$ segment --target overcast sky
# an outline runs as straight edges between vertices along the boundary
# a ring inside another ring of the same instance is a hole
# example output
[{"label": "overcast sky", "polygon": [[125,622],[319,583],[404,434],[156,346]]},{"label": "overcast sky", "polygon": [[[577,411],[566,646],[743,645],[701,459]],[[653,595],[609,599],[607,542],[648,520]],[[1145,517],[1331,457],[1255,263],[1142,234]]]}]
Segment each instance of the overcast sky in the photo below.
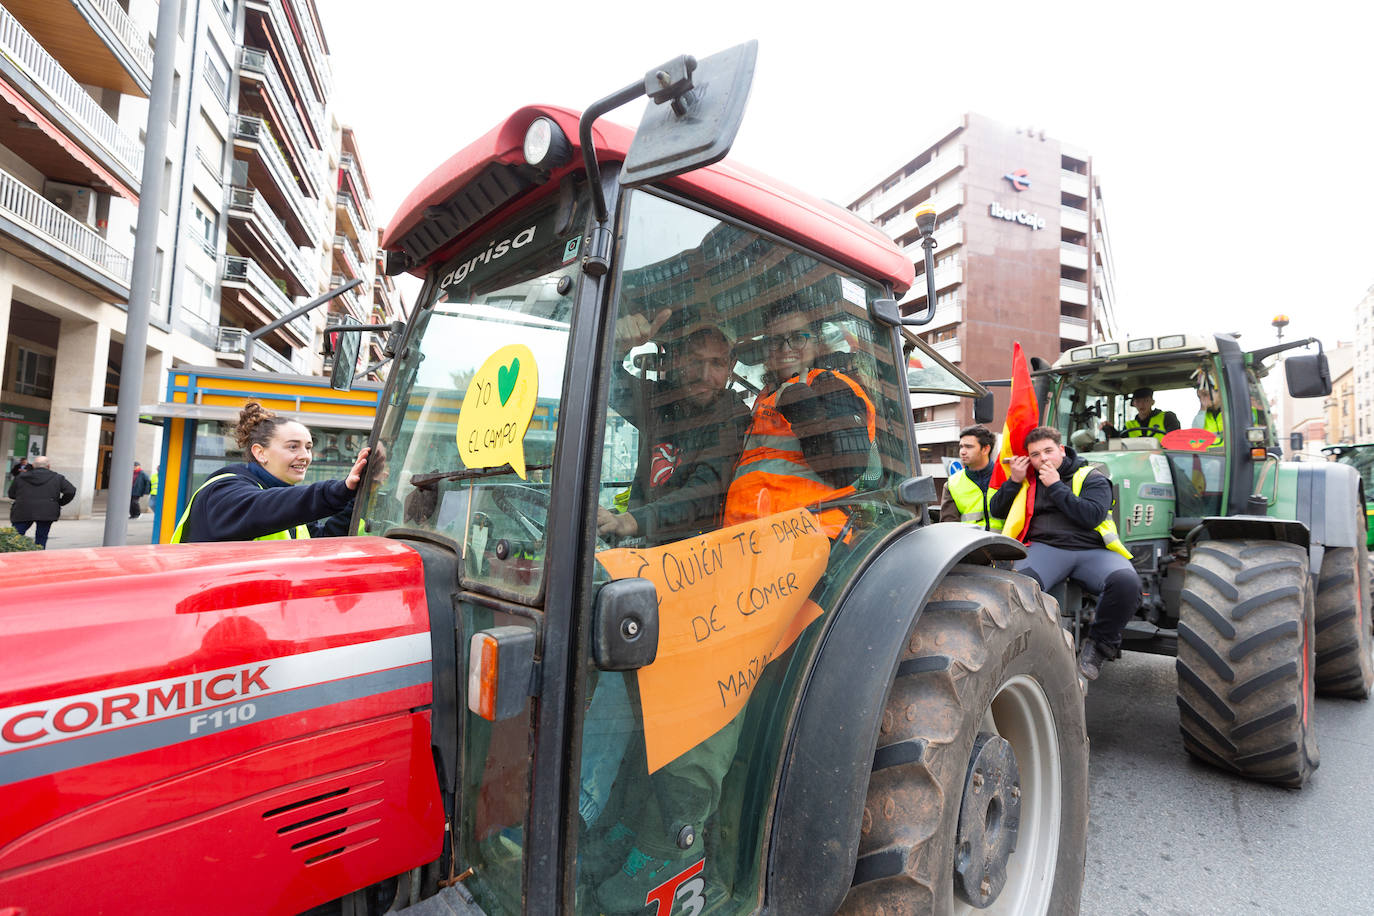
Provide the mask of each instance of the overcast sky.
[{"label": "overcast sky", "polygon": [[[1374,74],[1369,55],[1374,6],[1366,2],[1169,2],[979,3],[972,0],[767,4],[739,0],[686,3],[508,3],[471,0],[318,0],[331,50],[338,117],[355,127],[380,219],[387,219],[414,185],[442,161],[522,105],[545,102],[581,109],[680,53],[702,57],[754,37],[760,42],[757,77],[732,157],[843,206],[898,167],[967,110],[1013,125],[1034,127],[1090,153],[1101,182],[1115,258],[1119,322],[1128,333],[1236,330],[1251,347],[1274,340],[1270,319],[1280,312],[1292,318],[1284,337],[1353,338],[1355,306],[1374,282]],[[627,125],[638,122],[638,105],[609,116]]]}]

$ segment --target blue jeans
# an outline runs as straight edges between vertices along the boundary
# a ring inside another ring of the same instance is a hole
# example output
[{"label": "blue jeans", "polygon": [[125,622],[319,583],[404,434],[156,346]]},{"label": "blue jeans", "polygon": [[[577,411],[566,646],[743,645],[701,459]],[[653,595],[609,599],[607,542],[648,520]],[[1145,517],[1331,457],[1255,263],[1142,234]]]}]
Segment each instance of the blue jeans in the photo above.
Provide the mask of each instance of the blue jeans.
[{"label": "blue jeans", "polygon": [[48,538],[50,529],[53,523],[52,521],[39,521],[35,522],[27,521],[22,522],[12,522],[15,529],[19,535],[24,536],[31,524],[36,526],[34,540],[40,547],[46,548]]},{"label": "blue jeans", "polygon": [[1033,576],[1046,592],[1066,579],[1072,579],[1086,590],[1099,595],[1097,606],[1087,634],[1112,655],[1117,654],[1121,641],[1121,634],[1139,606],[1141,595],[1138,575],[1130,561],[1106,548],[1092,549],[1064,549],[1033,542],[1027,546],[1027,557],[1014,563],[1014,570]]}]

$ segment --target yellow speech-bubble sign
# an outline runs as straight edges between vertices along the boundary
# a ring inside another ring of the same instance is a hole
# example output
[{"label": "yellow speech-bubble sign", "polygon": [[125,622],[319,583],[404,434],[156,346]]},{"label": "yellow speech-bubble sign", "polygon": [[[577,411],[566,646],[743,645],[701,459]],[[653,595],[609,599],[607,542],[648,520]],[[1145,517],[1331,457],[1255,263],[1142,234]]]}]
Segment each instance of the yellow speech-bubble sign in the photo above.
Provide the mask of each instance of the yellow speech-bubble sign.
[{"label": "yellow speech-bubble sign", "polygon": [[533,352],[523,344],[510,344],[499,349],[485,360],[469,384],[459,414],[456,439],[460,455],[468,468],[494,468],[509,463],[519,477],[527,478],[523,440],[533,415],[538,395],[538,370]]}]

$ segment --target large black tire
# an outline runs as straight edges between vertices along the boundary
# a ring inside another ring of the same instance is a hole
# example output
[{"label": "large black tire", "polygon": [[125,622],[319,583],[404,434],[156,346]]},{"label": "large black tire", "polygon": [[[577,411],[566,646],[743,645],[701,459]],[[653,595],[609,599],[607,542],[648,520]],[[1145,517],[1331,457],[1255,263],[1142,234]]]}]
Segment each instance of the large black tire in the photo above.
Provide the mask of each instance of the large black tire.
[{"label": "large black tire", "polygon": [[[1017,846],[1006,861],[1006,883],[989,906],[976,912],[996,914],[1077,914],[1084,872],[1088,805],[1088,751],[1082,693],[1068,636],[1058,625],[1058,607],[1029,579],[1008,571],[961,564],[950,573],[935,592],[911,632],[885,706],[863,816],[855,875],[841,912],[875,915],[975,913],[975,909],[956,889],[957,837],[966,782],[974,778],[970,760],[991,734],[1009,742],[1020,778],[1018,789],[1005,793],[1020,817]],[[993,838],[1005,825],[1000,804],[979,803],[978,824]],[[980,887],[981,865],[963,869]]]},{"label": "large black tire", "polygon": [[1316,688],[1321,694],[1359,699],[1369,698],[1374,679],[1373,631],[1371,625],[1368,549],[1362,540],[1357,547],[1329,548],[1325,550],[1317,586],[1315,627],[1316,641]]},{"label": "large black tire", "polygon": [[1283,542],[1214,540],[1196,545],[1185,571],[1181,595],[1177,668],[1177,698],[1184,746],[1190,754],[1208,763],[1249,778],[1297,788],[1304,785],[1319,763],[1314,715],[1315,652],[1313,591],[1305,548]]}]

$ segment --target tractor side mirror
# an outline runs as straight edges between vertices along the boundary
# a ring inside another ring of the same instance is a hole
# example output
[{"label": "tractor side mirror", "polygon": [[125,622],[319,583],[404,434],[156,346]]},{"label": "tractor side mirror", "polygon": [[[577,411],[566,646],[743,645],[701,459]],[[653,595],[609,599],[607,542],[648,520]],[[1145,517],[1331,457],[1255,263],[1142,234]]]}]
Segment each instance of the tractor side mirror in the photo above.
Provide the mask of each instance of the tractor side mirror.
[{"label": "tractor side mirror", "polygon": [[990,392],[982,396],[975,398],[973,404],[973,418],[975,423],[986,425],[992,422],[994,417],[994,394]]},{"label": "tractor side mirror", "polygon": [[1313,354],[1290,356],[1284,362],[1287,386],[1291,396],[1297,398],[1324,397],[1330,395],[1332,390],[1332,382],[1327,358],[1324,352]]},{"label": "tractor side mirror", "polygon": [[653,103],[647,106],[620,173],[620,183],[626,187],[638,187],[717,162],[728,154],[741,123],[753,78],[757,54],[757,40],[752,40],[698,61],[683,55],[645,74],[643,90]]},{"label": "tractor side mirror", "polygon": [[326,330],[326,339],[333,335],[332,355],[334,359],[330,375],[331,389],[342,391],[350,391],[356,374],[361,338],[360,333],[352,332]]},{"label": "tractor side mirror", "polygon": [[1289,449],[1290,453],[1295,455],[1301,453],[1305,446],[1304,434],[1301,432],[1291,432],[1289,438]]}]

